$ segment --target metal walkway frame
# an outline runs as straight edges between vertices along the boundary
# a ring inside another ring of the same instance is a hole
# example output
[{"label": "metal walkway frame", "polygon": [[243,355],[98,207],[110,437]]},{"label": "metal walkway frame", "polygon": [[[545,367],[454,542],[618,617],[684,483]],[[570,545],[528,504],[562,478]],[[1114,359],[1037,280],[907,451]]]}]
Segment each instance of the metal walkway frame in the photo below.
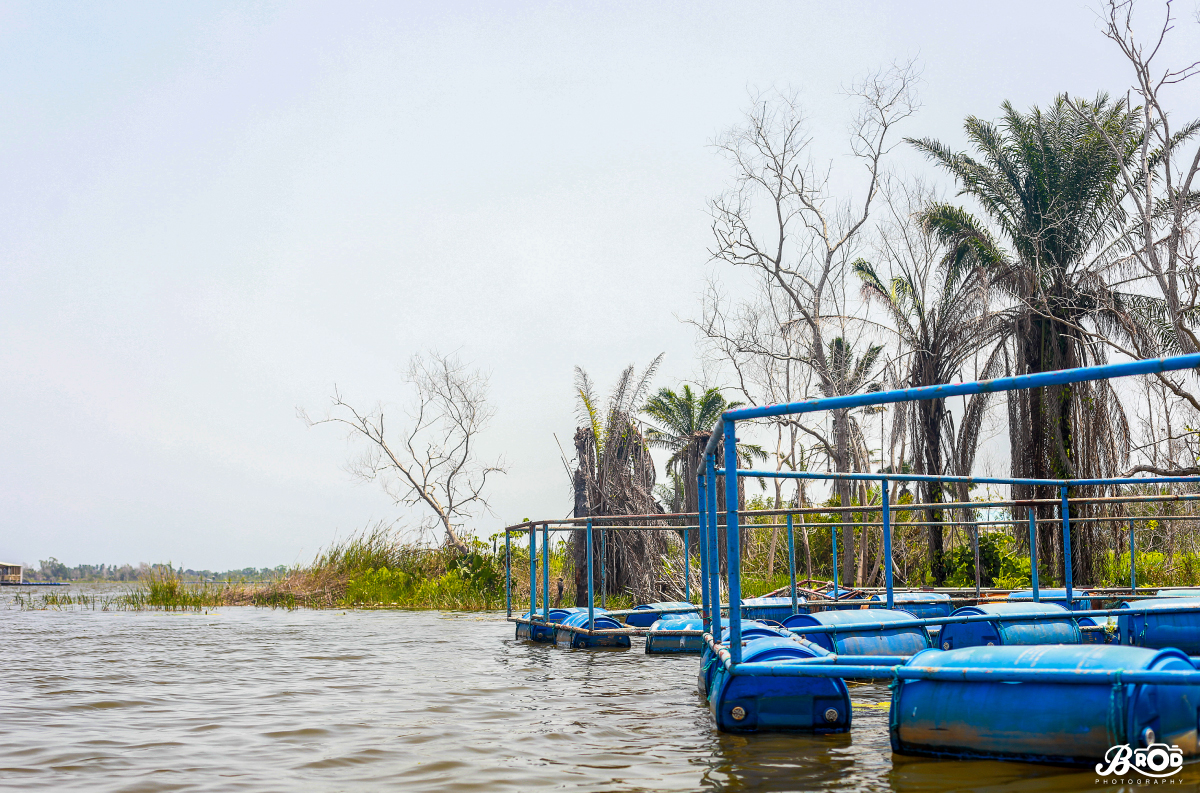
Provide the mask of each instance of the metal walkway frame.
[{"label": "metal walkway frame", "polygon": [[[731,672],[746,674],[806,674],[800,666],[785,672],[756,663],[742,670],[741,610],[731,606],[741,603],[741,567],[739,533],[738,486],[741,477],[868,481],[880,484],[886,607],[894,608],[891,509],[913,509],[913,505],[893,506],[889,500],[889,483],[931,481],[976,484],[1058,486],[1060,494],[1066,603],[1073,602],[1068,494],[1072,486],[1174,483],[1200,484],[1200,477],[1154,477],[1086,479],[1044,479],[943,476],[907,474],[780,472],[738,468],[737,449],[737,423],[765,418],[945,398],[954,396],[1020,390],[1196,368],[1200,366],[1200,354],[1053,371],[1014,377],[869,393],[726,411],[715,425],[704,452],[702,468],[696,471],[700,509],[699,522],[702,609],[709,632],[707,639]],[[726,531],[729,642],[723,642],[717,533],[719,527]],[[727,508],[724,526],[720,526],[717,507],[718,476],[723,476]],[[1031,545],[1031,566],[1034,600],[1038,600],[1036,543]],[[861,667],[854,669],[862,674],[897,674],[895,669]],[[589,590],[592,579],[589,541]],[[723,465],[717,466],[719,454]]]}]

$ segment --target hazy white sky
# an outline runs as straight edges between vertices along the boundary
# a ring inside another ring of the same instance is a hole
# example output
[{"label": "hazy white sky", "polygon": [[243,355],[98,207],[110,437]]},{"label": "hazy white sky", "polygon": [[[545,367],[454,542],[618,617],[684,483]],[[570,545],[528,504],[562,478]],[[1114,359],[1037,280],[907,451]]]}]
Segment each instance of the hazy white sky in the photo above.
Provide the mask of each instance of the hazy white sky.
[{"label": "hazy white sky", "polygon": [[[920,58],[923,109],[901,132],[959,144],[965,114],[994,117],[1005,98],[1024,108],[1064,92],[1124,91],[1127,69],[1101,34],[1086,2],[1045,3],[461,4],[442,3],[0,3],[0,420],[0,559],[31,562],[53,555],[70,564],[172,560],[187,567],[229,568],[305,561],[335,535],[403,515],[375,486],[355,482],[342,468],[350,450],[337,430],[303,426],[295,407],[323,408],[334,382],[353,400],[403,402],[401,370],[410,353],[436,346],[489,368],[499,417],[485,444],[512,465],[493,493],[497,515],[479,520],[480,536],[526,517],[564,515],[571,501],[553,432],[567,444],[573,431],[572,366],[582,364],[605,388],[624,365],[667,352],[660,385],[673,385],[698,373],[693,333],[678,320],[695,314],[709,264],[706,200],[725,186],[729,170],[708,145],[747,105],[748,90],[793,87],[809,109],[819,149],[843,169],[849,102],[840,89],[857,75],[894,59]],[[906,151],[896,165],[911,172],[932,170]]]}]

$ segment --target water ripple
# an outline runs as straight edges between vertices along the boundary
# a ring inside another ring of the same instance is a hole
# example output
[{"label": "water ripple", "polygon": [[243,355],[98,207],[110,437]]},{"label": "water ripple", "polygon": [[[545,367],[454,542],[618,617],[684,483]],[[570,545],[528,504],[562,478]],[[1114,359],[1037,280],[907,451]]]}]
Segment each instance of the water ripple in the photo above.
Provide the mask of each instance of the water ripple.
[{"label": "water ripple", "polygon": [[0,611],[0,667],[5,671],[0,706],[0,787],[10,790],[165,791],[266,791],[289,790],[519,791],[568,788],[584,791],[988,791],[992,793],[1092,789],[1094,777],[1082,772],[1022,764],[916,760],[891,755],[887,732],[887,688],[873,685],[853,688],[855,732],[846,736],[726,735],[717,733],[695,689],[696,657],[647,657],[640,651],[567,651],[515,642],[512,627],[499,617],[394,611],[324,612],[228,608],[208,615],[78,611]]}]

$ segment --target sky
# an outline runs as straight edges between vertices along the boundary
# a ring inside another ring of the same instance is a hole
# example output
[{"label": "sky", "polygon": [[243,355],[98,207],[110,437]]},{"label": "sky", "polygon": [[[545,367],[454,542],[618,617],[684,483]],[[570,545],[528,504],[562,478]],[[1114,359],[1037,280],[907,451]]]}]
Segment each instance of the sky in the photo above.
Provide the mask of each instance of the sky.
[{"label": "sky", "polygon": [[[836,187],[852,196],[863,184],[844,144],[852,105],[844,90],[856,77],[895,60],[918,60],[922,108],[899,132],[961,147],[964,116],[996,117],[1004,99],[1022,108],[1051,101],[1057,93],[1125,92],[1128,67],[1102,35],[1090,3],[1051,3],[303,3],[0,3],[0,455],[0,560],[33,563],[53,556],[71,565],[168,561],[200,570],[303,563],[331,541],[379,520],[416,524],[420,517],[345,470],[357,447],[331,426],[306,427],[296,409],[323,412],[335,385],[356,404],[384,403],[396,415],[409,398],[402,374],[411,354],[434,349],[457,354],[489,373],[496,420],[482,440],[484,456],[504,456],[510,472],[491,489],[493,512],[472,526],[484,539],[511,522],[568,514],[572,498],[556,438],[568,448],[575,424],[573,367],[584,366],[605,392],[623,368],[666,353],[656,385],[674,386],[701,377],[695,334],[685,320],[698,314],[704,281],[714,275],[736,293],[745,275],[711,263],[708,200],[729,186],[731,171],[710,144],[738,121],[756,91],[795,91],[809,116],[815,150],[832,164]],[[939,178],[915,153],[901,146],[893,160],[897,172]],[[1180,2],[1179,48],[1197,45],[1193,6]]]}]

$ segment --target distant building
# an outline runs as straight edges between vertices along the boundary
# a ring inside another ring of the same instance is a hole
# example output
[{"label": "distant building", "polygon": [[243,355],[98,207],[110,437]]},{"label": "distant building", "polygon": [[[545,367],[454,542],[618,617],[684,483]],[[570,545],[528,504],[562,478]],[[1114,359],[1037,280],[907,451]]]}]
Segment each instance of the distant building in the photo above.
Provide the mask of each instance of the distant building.
[{"label": "distant building", "polygon": [[23,583],[23,566],[19,564],[0,563],[0,584],[16,584],[18,585]]}]

